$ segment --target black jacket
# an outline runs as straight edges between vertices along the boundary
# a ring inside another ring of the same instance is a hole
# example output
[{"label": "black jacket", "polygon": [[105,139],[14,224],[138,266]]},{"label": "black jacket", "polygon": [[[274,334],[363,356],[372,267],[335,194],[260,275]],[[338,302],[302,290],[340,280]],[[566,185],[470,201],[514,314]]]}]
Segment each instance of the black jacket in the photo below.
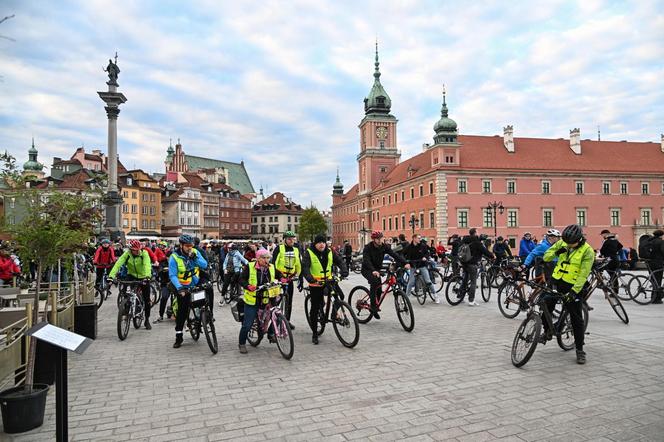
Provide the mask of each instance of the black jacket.
[{"label": "black jacket", "polygon": [[370,273],[376,271],[380,271],[382,268],[384,257],[386,254],[390,256],[401,266],[405,265],[406,261],[398,254],[393,251],[389,245],[383,244],[379,247],[375,246],[373,241],[370,241],[363,249],[362,273]]},{"label": "black jacket", "polygon": [[664,240],[660,237],[656,237],[651,240],[651,244],[653,245],[653,249],[652,253],[650,257],[651,265],[652,265],[654,261],[654,264],[661,267],[664,262]]},{"label": "black jacket", "polygon": [[465,236],[462,241],[463,244],[470,244],[471,256],[471,260],[466,264],[478,264],[482,256],[485,256],[490,259],[494,258],[493,254],[486,248],[478,236]]},{"label": "black jacket", "polygon": [[[302,255],[302,276],[310,283],[314,283],[315,280],[311,274],[311,257],[309,253],[309,250],[313,252],[320,262],[321,266],[325,269],[328,263],[328,256],[330,249],[326,246],[324,250],[320,252],[316,249],[313,243]],[[348,271],[342,258],[332,250],[333,265],[339,268],[340,272],[340,276],[344,278],[348,276]]]},{"label": "black jacket", "polygon": [[412,265],[416,267],[423,267],[427,265],[427,261],[425,259],[423,262],[423,258],[430,258],[430,252],[429,247],[425,244],[420,243],[414,244],[411,241],[403,251],[404,258]]},{"label": "black jacket", "polygon": [[613,236],[609,236],[604,242],[601,247],[600,251],[600,255],[615,260],[619,260],[619,255],[624,246]]},{"label": "black jacket", "polygon": [[343,250],[344,256],[351,257],[352,255],[352,247],[349,242],[344,247],[344,252]]},{"label": "black jacket", "polygon": [[458,256],[458,251],[461,244],[461,239],[458,237],[453,240],[452,239],[448,240],[448,246],[451,246],[451,256]]}]

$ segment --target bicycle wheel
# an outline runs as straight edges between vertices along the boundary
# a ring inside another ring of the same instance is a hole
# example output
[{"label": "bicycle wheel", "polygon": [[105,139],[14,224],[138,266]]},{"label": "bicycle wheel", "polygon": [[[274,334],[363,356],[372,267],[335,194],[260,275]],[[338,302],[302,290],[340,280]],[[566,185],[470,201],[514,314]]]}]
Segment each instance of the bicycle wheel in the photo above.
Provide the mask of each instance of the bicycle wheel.
[{"label": "bicycle wheel", "polygon": [[359,323],[364,324],[368,323],[373,316],[371,309],[371,305],[369,293],[369,289],[363,286],[355,286],[349,294],[348,303],[351,307],[357,318]]},{"label": "bicycle wheel", "polygon": [[155,282],[151,282],[149,285],[150,289],[150,305],[153,306],[159,303],[161,297],[160,294],[161,291],[159,287]]},{"label": "bicycle wheel", "polygon": [[135,329],[139,329],[144,322],[144,312],[142,300],[137,295],[134,308],[134,311],[132,319],[133,323]]},{"label": "bicycle wheel", "polygon": [[633,275],[629,274],[620,274],[618,277],[618,291],[617,295],[620,300],[627,301],[631,300],[632,298],[630,294],[628,284]]},{"label": "bicycle wheel", "polygon": [[561,349],[568,351],[575,348],[575,340],[571,321],[571,317],[567,309],[563,309],[562,313],[557,323],[557,327],[556,338],[557,342]]},{"label": "bicycle wheel", "polygon": [[[305,314],[308,323],[311,328],[312,323],[312,319],[310,316],[311,295],[308,289],[305,297]],[[319,311],[319,318],[323,318],[323,321],[319,320],[317,324],[317,335],[319,336],[323,334],[325,327],[324,314],[322,310],[323,306],[321,303],[321,308]]]},{"label": "bicycle wheel", "polygon": [[[430,275],[430,277],[435,289],[435,292],[438,293],[442,291],[444,285],[444,281],[443,276],[438,269],[432,269],[430,271],[429,269]],[[433,301],[433,297],[432,295],[432,299]]]},{"label": "bicycle wheel", "polygon": [[505,280],[502,270],[503,269],[497,268],[499,269],[496,269],[491,281],[491,286],[497,288],[498,288],[502,285]]},{"label": "bicycle wheel", "polygon": [[189,330],[190,334],[194,341],[198,341],[201,332],[199,318],[197,318],[197,313],[195,312],[196,308],[189,308],[189,318],[187,319],[187,323]]},{"label": "bicycle wheel", "polygon": [[653,282],[648,276],[642,275],[636,275],[630,280],[629,285],[630,295],[635,302],[641,305],[647,305],[651,303],[655,294]]},{"label": "bicycle wheel", "polygon": [[130,326],[130,320],[126,306],[122,306],[118,309],[117,326],[117,332],[118,336],[121,341],[125,340],[128,335],[128,333]]},{"label": "bicycle wheel", "polygon": [[357,263],[352,264],[353,270],[354,273],[359,274],[361,273],[361,267],[360,263],[355,262]]},{"label": "bicycle wheel", "polygon": [[[220,273],[217,278],[216,281],[217,292],[221,294],[223,289],[223,274]],[[222,302],[225,300],[223,296],[220,297],[220,302]],[[230,291],[230,286],[229,289]]]},{"label": "bicycle wheel", "polygon": [[214,324],[210,316],[210,312],[206,309],[201,310],[201,321],[208,346],[213,354],[217,354],[218,350],[218,345],[215,328]]},{"label": "bicycle wheel", "polygon": [[[417,300],[420,305],[424,305],[425,301],[426,301],[427,293],[424,288],[424,285],[421,277],[419,276],[415,276],[416,279],[415,284],[415,291],[414,293]],[[428,288],[427,286],[427,290],[428,292]]]},{"label": "bicycle wheel", "polygon": [[480,285],[482,298],[485,302],[489,302],[491,294],[491,285],[488,283],[486,274],[484,271],[480,276]]},{"label": "bicycle wheel", "polygon": [[104,299],[104,294],[105,290],[101,287],[95,287],[94,289],[95,293],[94,300],[97,309],[99,309],[103,303]]},{"label": "bicycle wheel", "polygon": [[358,320],[351,308],[349,304],[343,301],[336,301],[335,299],[331,313],[331,319],[336,336],[343,345],[348,348],[352,348],[356,346],[359,341],[360,333]]},{"label": "bicycle wheel", "polygon": [[512,364],[516,367],[521,367],[527,363],[532,356],[538,344],[542,326],[541,319],[537,313],[531,313],[520,325],[514,338],[511,351],[511,358]]},{"label": "bicycle wheel", "polygon": [[260,325],[257,317],[252,324],[252,326],[248,333],[247,340],[251,346],[256,347],[259,345],[263,337],[263,334],[260,328]]},{"label": "bicycle wheel", "polygon": [[515,318],[521,310],[522,304],[522,300],[520,292],[515,282],[510,281],[506,281],[499,289],[497,293],[499,310],[504,317],[511,319]]},{"label": "bicycle wheel", "polygon": [[411,303],[406,295],[399,289],[395,289],[394,294],[394,299],[395,307],[399,321],[406,332],[410,332],[414,329],[415,323],[414,314]]},{"label": "bicycle wheel", "polygon": [[619,318],[623,323],[627,324],[629,323],[629,319],[625,309],[616,293],[611,289],[608,288],[604,290],[605,296],[611,306],[613,310]]},{"label": "bicycle wheel", "polygon": [[462,277],[458,276],[454,276],[448,283],[445,292],[445,296],[447,301],[450,305],[455,306],[461,303],[464,299],[464,295],[461,291],[461,287]]},{"label": "bicycle wheel", "polygon": [[283,358],[289,360],[292,358],[294,351],[294,343],[289,322],[281,312],[276,313],[276,324],[273,324],[275,331],[276,344]]}]

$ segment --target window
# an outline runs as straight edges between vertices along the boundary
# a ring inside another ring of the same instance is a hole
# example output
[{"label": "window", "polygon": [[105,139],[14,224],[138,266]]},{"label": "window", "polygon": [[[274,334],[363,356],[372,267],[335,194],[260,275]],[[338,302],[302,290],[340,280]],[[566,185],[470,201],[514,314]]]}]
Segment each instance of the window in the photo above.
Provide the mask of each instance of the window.
[{"label": "window", "polygon": [[382,174],[383,173],[387,172],[387,167],[385,166],[380,166],[379,170]]},{"label": "window", "polygon": [[420,212],[419,217],[419,224],[420,228],[424,228],[424,213],[422,212]]},{"label": "window", "polygon": [[434,193],[434,184],[435,183],[431,182],[429,184],[429,193],[432,194]]},{"label": "window", "polygon": [[392,230],[392,218],[388,218],[388,230]]},{"label": "window", "polygon": [[136,230],[137,226],[137,221],[136,219],[132,219],[131,222],[131,228],[132,230]]},{"label": "window", "polygon": [[128,198],[128,193],[127,191],[123,191],[122,195],[123,197],[124,198]]},{"label": "window", "polygon": [[429,214],[430,228],[435,228],[435,214],[432,210]]},{"label": "window", "polygon": [[383,195],[382,200],[382,205],[385,206],[385,198]]},{"label": "window", "polygon": [[122,207],[122,212],[124,213],[128,213],[129,211],[129,205],[127,204],[123,204]]},{"label": "window", "polygon": [[142,206],[142,210],[141,211],[143,215],[147,215],[148,213],[148,207],[146,206]]},{"label": "window", "polygon": [[491,193],[491,180],[482,180],[482,189],[483,193]]},{"label": "window", "polygon": [[610,224],[612,226],[620,226],[620,209],[611,209],[610,212],[611,221]]},{"label": "window", "polygon": [[606,195],[610,194],[610,182],[606,182],[606,181],[602,183],[602,192],[605,196]]},{"label": "window", "polygon": [[147,220],[142,220],[142,227],[143,229],[147,229],[148,228],[148,224]]},{"label": "window", "polygon": [[380,141],[379,144],[380,149],[384,149],[385,147],[385,143],[384,141]]},{"label": "window", "polygon": [[398,192],[394,192],[394,202],[396,203],[398,202],[397,193]]},{"label": "window", "polygon": [[507,226],[510,227],[518,227],[518,210],[516,209],[508,209],[507,212]]},{"label": "window", "polygon": [[457,226],[460,228],[467,228],[469,223],[468,216],[468,210],[466,209],[458,209],[457,212]]},{"label": "window", "polygon": [[423,185],[419,185],[419,195],[421,198],[424,194],[423,187]]},{"label": "window", "polygon": [[413,199],[414,197],[414,189],[412,186],[410,189],[410,198]]},{"label": "window", "polygon": [[407,228],[406,227],[406,224],[405,215],[402,215],[401,218],[401,224],[403,229]]},{"label": "window", "polygon": [[584,192],[584,182],[580,181],[576,181],[575,184],[576,194],[583,194]]},{"label": "window", "polygon": [[542,188],[542,194],[550,194],[551,183],[548,181],[543,181],[541,182]]},{"label": "window", "polygon": [[391,204],[392,202],[391,194],[389,195],[388,196],[388,204]]},{"label": "window", "polygon": [[126,228],[127,228],[129,224],[129,220],[125,218],[124,218],[122,222],[123,227]]},{"label": "window", "polygon": [[543,219],[543,226],[546,227],[551,227],[553,226],[552,217],[553,211],[550,209],[543,209],[542,215]]},{"label": "window", "polygon": [[15,207],[15,198],[11,198],[10,201],[10,208],[14,209]]},{"label": "window", "polygon": [[131,176],[128,176],[126,180],[128,186],[132,186],[133,184],[133,180]]},{"label": "window", "polygon": [[395,216],[394,219],[394,228],[395,230],[399,230],[399,220],[397,216]]},{"label": "window", "polygon": [[138,213],[138,205],[136,204],[132,204],[131,207],[131,213],[135,214]]},{"label": "window", "polygon": [[642,189],[642,194],[644,195],[648,195],[649,193],[649,183],[645,182],[647,183],[641,183]]},{"label": "window", "polygon": [[135,191],[132,192],[132,197],[130,198],[135,199],[137,198],[137,192]]},{"label": "window", "polygon": [[151,202],[155,202],[156,200],[156,196],[153,192],[153,194],[150,194],[150,200]]},{"label": "window", "polygon": [[147,202],[149,198],[149,195],[145,193],[141,196],[144,197],[141,199],[145,202]]},{"label": "window", "polygon": [[641,225],[644,226],[650,226],[651,224],[652,217],[651,216],[651,209],[649,208],[642,208],[640,212],[641,212]]},{"label": "window", "polygon": [[507,187],[506,192],[509,194],[515,194],[516,192],[516,182],[513,180],[508,180],[507,183]]},{"label": "window", "polygon": [[[403,189],[401,192],[401,201],[404,201],[405,199],[405,192]],[[664,192],[664,183],[663,185],[663,194]]]},{"label": "window", "polygon": [[587,214],[586,209],[576,209],[576,213],[577,223],[578,224],[583,227],[587,225]]},{"label": "window", "polygon": [[483,208],[483,227],[493,227],[493,214],[492,210],[487,208]]},{"label": "window", "polygon": [[620,185],[620,194],[623,195],[627,195],[628,193],[628,183],[626,182],[621,182]]},{"label": "window", "polygon": [[467,181],[464,179],[460,179],[457,181],[458,189],[458,193],[466,193],[467,191]]},{"label": "window", "polygon": [[386,220],[384,217],[382,220],[382,230],[386,230]]}]

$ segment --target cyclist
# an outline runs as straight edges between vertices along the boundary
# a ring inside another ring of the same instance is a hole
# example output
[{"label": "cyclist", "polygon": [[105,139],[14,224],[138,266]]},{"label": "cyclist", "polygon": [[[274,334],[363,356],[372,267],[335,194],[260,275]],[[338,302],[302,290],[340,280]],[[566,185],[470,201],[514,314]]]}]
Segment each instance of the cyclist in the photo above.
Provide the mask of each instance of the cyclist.
[{"label": "cyclist", "polygon": [[482,241],[482,235],[478,236],[475,228],[470,228],[469,235],[462,238],[462,244],[468,244],[471,256],[469,261],[461,263],[464,272],[458,297],[462,297],[464,293],[468,293],[468,306],[479,306],[475,301],[475,296],[478,267],[478,265],[483,255],[493,261],[495,257],[486,247]]},{"label": "cyclist", "polygon": [[13,276],[20,274],[21,270],[14,259],[9,252],[9,247],[5,242],[0,248],[0,284],[9,285],[13,283]]},{"label": "cyclist", "polygon": [[369,292],[371,304],[371,308],[374,318],[380,319],[379,310],[377,306],[377,300],[380,296],[382,286],[380,271],[386,254],[392,257],[399,266],[403,266],[406,270],[410,270],[410,265],[398,254],[393,251],[388,245],[384,244],[384,239],[382,231],[373,231],[371,234],[371,242],[364,246],[361,273],[367,280],[370,286]]},{"label": "cyclist", "polygon": [[169,288],[172,292],[177,294],[178,309],[176,315],[176,323],[175,327],[176,335],[176,339],[173,348],[179,348],[183,342],[183,330],[184,324],[189,315],[190,297],[189,289],[194,287],[199,283],[200,271],[207,268],[207,262],[198,251],[194,247],[194,238],[186,234],[182,234],[179,238],[180,247],[173,250],[169,259]]},{"label": "cyclist", "polygon": [[[421,236],[418,234],[413,234],[411,243],[403,250],[403,257],[411,264],[411,268],[419,269],[421,275],[428,286],[430,291],[434,296],[435,303],[441,303],[436,293],[436,291],[429,274],[428,267],[430,255],[430,250],[426,243],[421,241]],[[416,279],[414,270],[410,270],[406,292],[409,296],[414,287],[415,287]]]},{"label": "cyclist", "polygon": [[[620,254],[624,246],[617,240],[616,235],[605,229],[600,233],[604,240],[599,251],[600,256],[608,258],[609,261],[604,269],[608,273],[610,280],[615,273],[620,267]],[[619,287],[619,282],[617,278],[613,282],[613,288],[616,293],[618,293]]]},{"label": "cyclist", "polygon": [[230,285],[234,285],[238,284],[239,278],[243,268],[249,263],[239,251],[237,245],[233,243],[227,244],[228,250],[223,263],[224,275],[224,280],[222,288],[222,299],[219,300],[221,306],[224,301],[224,299]]},{"label": "cyclist", "polygon": [[343,254],[347,269],[350,271],[351,267],[352,257],[352,246],[348,240],[344,240],[343,253]]},{"label": "cyclist", "polygon": [[169,291],[168,286],[169,280],[168,267],[168,263],[171,252],[166,241],[159,241],[158,247],[155,251],[155,255],[157,256],[159,264],[159,278],[161,294],[159,309],[159,317],[155,322],[159,322],[163,321],[163,317],[169,300]]},{"label": "cyclist", "polygon": [[115,263],[108,276],[109,280],[114,280],[116,275],[122,266],[126,266],[127,275],[123,278],[130,281],[142,281],[145,282],[136,288],[141,295],[143,300],[145,313],[145,327],[148,331],[152,328],[149,321],[151,307],[150,302],[150,288],[148,282],[152,276],[152,272],[150,256],[139,240],[130,240],[129,247],[120,257]]},{"label": "cyclist", "polygon": [[497,264],[498,264],[502,261],[507,260],[513,257],[512,252],[507,241],[501,236],[498,236],[494,245],[493,246],[492,251],[496,258]]},{"label": "cyclist", "polygon": [[290,322],[291,318],[293,294],[294,289],[293,284],[293,279],[298,278],[301,272],[301,259],[298,248],[294,246],[296,234],[291,231],[286,231],[283,235],[284,242],[274,249],[271,262],[281,273],[288,281],[286,301],[284,308],[284,314],[290,325],[291,329],[295,329],[295,326]]},{"label": "cyclist", "polygon": [[93,261],[96,271],[96,277],[95,286],[99,287],[100,286],[105,273],[112,267],[116,259],[115,254],[109,239],[102,239],[100,246],[95,250]]},{"label": "cyclist", "polygon": [[[582,229],[579,225],[573,224],[566,227],[562,233],[562,238],[550,247],[544,254],[544,262],[552,262],[557,256],[558,260],[552,275],[552,283],[556,291],[566,295],[563,302],[565,307],[569,312],[575,340],[577,363],[586,364],[586,354],[583,350],[584,342],[584,322],[582,314],[582,300],[581,292],[587,279],[591,272],[595,254],[592,247],[585,240]],[[556,299],[547,299],[547,306],[551,312],[556,305]],[[546,333],[546,320],[544,328]]]},{"label": "cyclist", "polygon": [[[535,265],[540,258],[541,260],[547,250],[560,239],[561,233],[556,229],[549,229],[546,233],[544,239],[538,243],[538,244],[527,256],[521,269],[524,270]],[[556,258],[554,260],[548,263],[543,263],[542,267],[537,267],[535,271],[535,276],[539,276],[543,271],[547,281],[549,281],[555,264]]]},{"label": "cyclist", "polygon": [[310,298],[311,302],[310,309],[310,326],[312,330],[312,343],[317,346],[318,342],[317,326],[319,320],[325,320],[319,317],[318,313],[323,303],[323,290],[320,281],[332,278],[332,269],[333,265],[339,267],[341,277],[344,278],[348,276],[348,271],[342,258],[328,247],[325,235],[320,234],[315,236],[314,240],[310,246],[303,255],[302,264],[302,274],[309,284]]},{"label": "cyclist", "polygon": [[529,253],[534,249],[536,245],[532,238],[531,232],[525,232],[520,242],[519,253],[520,262],[524,262]]},{"label": "cyclist", "polygon": [[[199,276],[201,285],[202,284],[210,281],[210,276],[209,271],[212,264],[211,260],[207,252],[206,248],[206,244],[201,242],[200,238],[196,236],[194,239],[194,247],[197,251],[202,257],[208,265],[205,267],[205,271],[200,272]],[[214,314],[213,310],[214,306],[214,290],[211,284],[205,291],[206,296],[208,300],[210,308],[210,316],[214,319]]]},{"label": "cyclist", "polygon": [[[239,335],[239,351],[242,355],[247,353],[246,344],[247,336],[258,313],[258,309],[268,302],[261,300],[257,303],[256,296],[256,289],[260,286],[281,279],[282,275],[270,262],[271,255],[266,249],[260,249],[255,252],[257,257],[244,268],[240,277],[240,283],[244,290],[244,316]],[[278,286],[268,292],[271,299],[279,295],[279,291]],[[268,339],[273,343],[272,329],[268,333]]]},{"label": "cyclist", "polygon": [[461,245],[461,239],[459,235],[455,233],[448,240],[448,246],[450,246],[450,256],[452,267],[452,271],[455,276],[459,273],[459,265],[458,252]]},{"label": "cyclist", "polygon": [[656,289],[653,298],[652,304],[662,304],[662,297],[663,293],[662,284],[662,279],[664,264],[664,241],[662,238],[664,235],[664,231],[658,229],[653,232],[653,236],[650,242],[652,251],[649,260],[649,265],[656,284]]}]

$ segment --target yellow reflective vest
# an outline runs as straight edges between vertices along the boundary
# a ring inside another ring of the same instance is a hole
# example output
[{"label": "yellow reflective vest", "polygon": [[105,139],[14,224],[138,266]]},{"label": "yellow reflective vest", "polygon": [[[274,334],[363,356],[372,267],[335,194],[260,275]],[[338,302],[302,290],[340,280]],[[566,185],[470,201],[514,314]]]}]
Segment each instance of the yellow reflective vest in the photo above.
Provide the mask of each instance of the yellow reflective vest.
[{"label": "yellow reflective vest", "polygon": [[[193,271],[186,269],[186,265],[183,259],[176,253],[172,253],[171,257],[174,259],[177,265],[177,277],[180,284],[184,286],[188,286],[192,283],[194,276],[198,278],[199,276],[199,270],[198,266],[194,267]],[[194,248],[194,252],[197,253],[197,252]]]},{"label": "yellow reflective vest", "polygon": [[310,268],[310,272],[313,278],[317,280],[321,280],[325,278],[329,279],[332,275],[333,258],[333,254],[332,250],[328,250],[328,256],[326,268],[324,269],[320,261],[316,255],[311,249],[307,249],[310,256],[311,263]]},{"label": "yellow reflective vest", "polygon": [[[249,276],[248,280],[248,284],[255,287],[258,285],[258,280],[256,266],[256,261],[251,261],[248,265]],[[256,293],[245,289],[243,298],[246,305],[256,305]],[[281,288],[278,286],[269,288],[268,293],[268,297],[271,298],[277,297],[281,292]],[[275,266],[271,264],[269,265],[270,283],[275,280]],[[269,299],[263,298],[263,304],[267,304],[268,300]]]},{"label": "yellow reflective vest", "polygon": [[301,264],[299,251],[297,247],[292,247],[292,256],[291,252],[287,252],[285,244],[281,244],[279,247],[279,251],[275,262],[275,266],[283,275],[287,277],[295,275],[296,276],[300,274],[301,270]]},{"label": "yellow reflective vest", "polygon": [[580,293],[587,279],[591,272],[595,257],[595,253],[592,247],[586,241],[576,249],[569,250],[559,255],[555,253],[562,248],[568,248],[567,244],[563,241],[559,240],[546,251],[543,257],[544,262],[550,262],[557,256],[558,260],[552,275],[553,279],[563,281],[573,285],[572,290],[576,294]]}]

